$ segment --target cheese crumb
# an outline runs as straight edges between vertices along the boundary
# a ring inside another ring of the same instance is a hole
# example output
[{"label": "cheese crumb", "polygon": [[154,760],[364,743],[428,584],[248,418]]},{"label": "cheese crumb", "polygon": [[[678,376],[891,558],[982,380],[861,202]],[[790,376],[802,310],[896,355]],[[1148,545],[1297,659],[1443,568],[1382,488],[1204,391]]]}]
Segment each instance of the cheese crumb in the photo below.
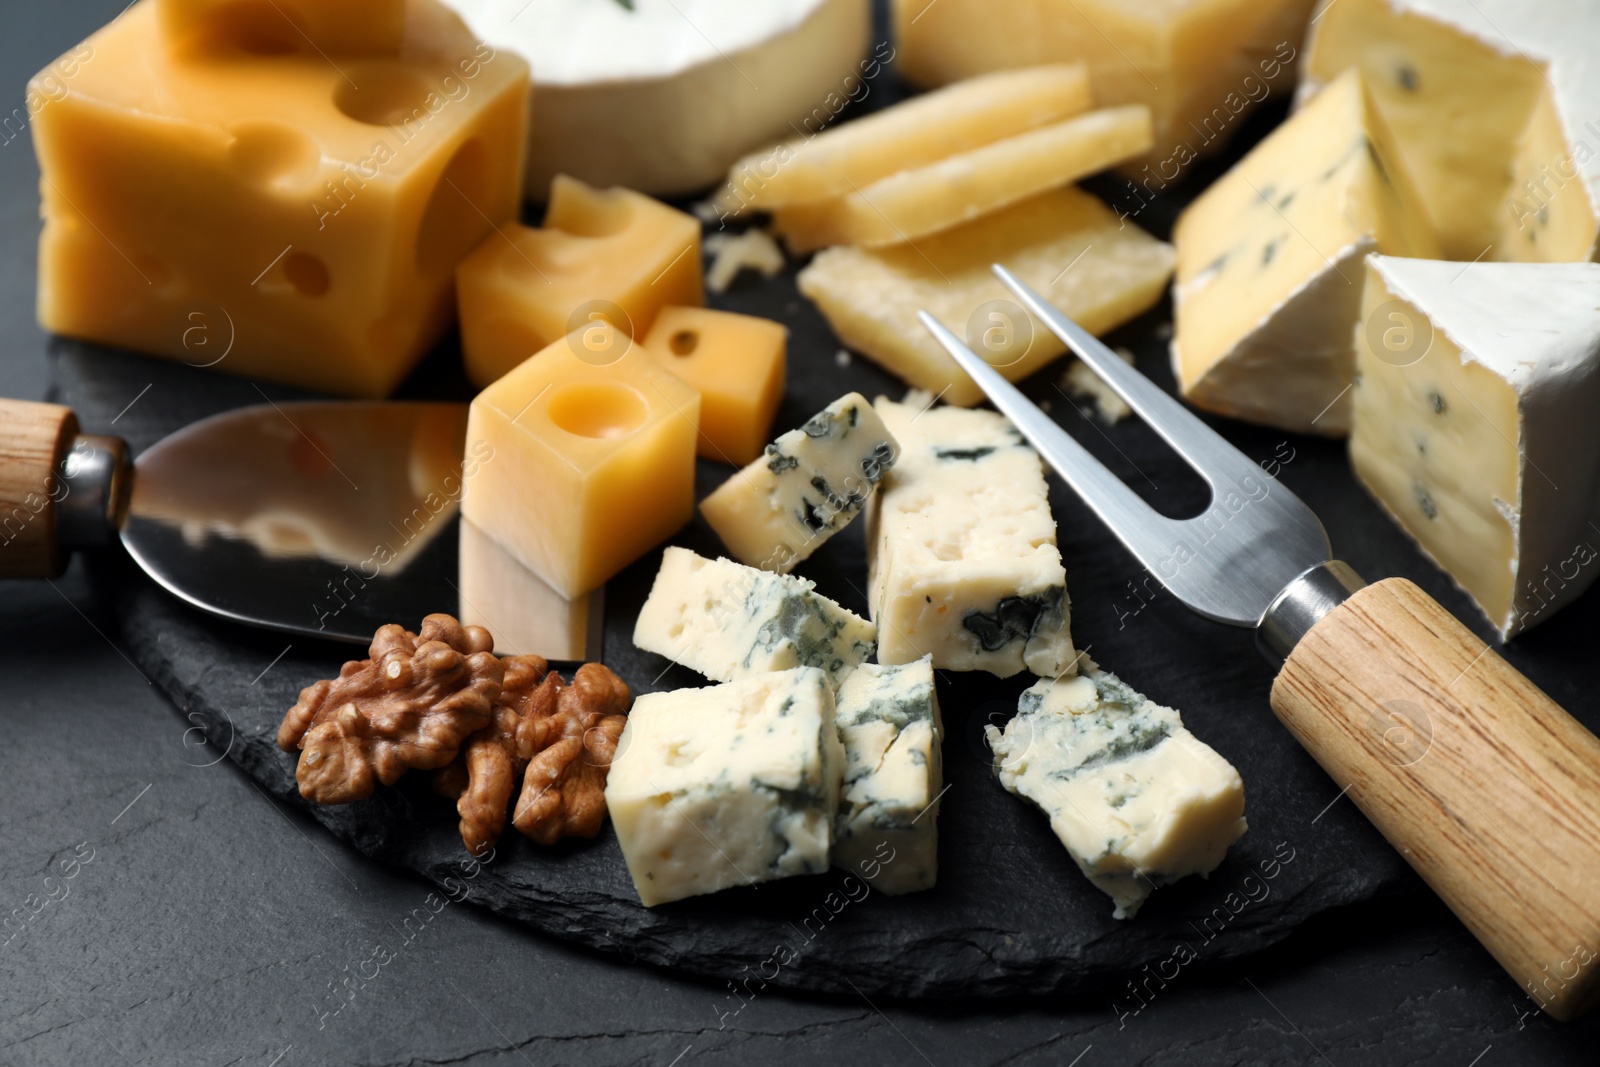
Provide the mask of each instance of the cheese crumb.
[{"label": "cheese crumb", "polygon": [[747,268],[757,271],[769,279],[781,272],[785,264],[782,251],[766,232],[758,229],[751,229],[739,234],[714,233],[704,238],[703,248],[715,257],[706,277],[707,288],[714,293],[725,293],[739,273]]},{"label": "cheese crumb", "polygon": [[[1080,360],[1075,359],[1062,376],[1061,385],[1071,396],[1092,399],[1099,419],[1110,426],[1131,415],[1131,410],[1118,394],[1091,368]],[[1135,362],[1132,352],[1119,346],[1115,351],[1119,358],[1131,365]]]}]

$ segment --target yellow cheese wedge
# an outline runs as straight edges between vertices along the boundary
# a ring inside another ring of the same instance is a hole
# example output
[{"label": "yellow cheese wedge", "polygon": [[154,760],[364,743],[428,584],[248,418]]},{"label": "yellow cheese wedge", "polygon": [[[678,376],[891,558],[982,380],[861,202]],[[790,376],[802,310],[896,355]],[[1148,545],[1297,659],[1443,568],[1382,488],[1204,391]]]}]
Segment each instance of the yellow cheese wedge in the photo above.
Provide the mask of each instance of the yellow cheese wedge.
[{"label": "yellow cheese wedge", "polygon": [[722,198],[728,211],[763,210],[843,195],[906,169],[918,167],[1078,114],[1090,107],[1091,97],[1088,73],[1082,65],[1066,64],[993,74],[918,97],[856,120],[812,133],[750,155],[733,166]]},{"label": "yellow cheese wedge", "polygon": [[698,391],[701,397],[698,454],[707,459],[738,466],[750,463],[761,453],[783,392],[788,332],[781,324],[762,318],[697,307],[666,307],[659,313],[643,346],[675,375]]},{"label": "yellow cheese wedge", "polygon": [[1269,97],[1292,94],[1296,60],[1313,0],[935,0],[893,0],[892,8],[899,74],[916,84],[931,87],[993,71],[1045,63],[1084,62],[1088,67],[1098,105],[1147,104],[1155,118],[1153,150],[1123,171],[1152,183],[1151,192],[1185,175],[1190,162],[1221,147],[1241,125],[1248,111]]},{"label": "yellow cheese wedge", "polygon": [[1178,257],[1172,354],[1179,389],[1190,402],[1215,412],[1299,432],[1343,435],[1349,428],[1349,391],[1354,369],[1353,333],[1360,306],[1363,259],[1374,250],[1397,255],[1433,256],[1438,249],[1388,131],[1370,103],[1358,72],[1350,71],[1282,125],[1184,211],[1173,232]]},{"label": "yellow cheese wedge", "polygon": [[330,55],[391,54],[399,50],[404,33],[406,0],[265,0],[256,3],[237,0],[155,0],[168,43],[178,49],[202,53],[280,54],[314,48]]},{"label": "yellow cheese wedge", "polygon": [[52,82],[50,103],[33,120],[45,222],[40,241],[38,315],[45,329],[217,369],[335,393],[386,396],[445,329],[453,316],[453,269],[460,258],[518,208],[527,71],[521,61],[482,45],[434,0],[409,0],[407,44],[398,57],[340,59],[336,67],[313,50],[226,60],[185,60],[162,46],[155,4],[137,3],[88,40],[94,54],[69,78]]},{"label": "yellow cheese wedge", "polygon": [[983,393],[918,322],[917,312],[925,308],[961,335],[1009,380],[1019,380],[1059,356],[1065,347],[1019,306],[989,270],[992,263],[1002,263],[1091,332],[1104,333],[1150,308],[1161,297],[1173,267],[1173,249],[1128,223],[1091,196],[1070,185],[909,245],[873,250],[840,245],[818,254],[797,280],[801,291],[816,303],[842,341],[913,385],[941,395],[946,403],[965,406],[981,401]]},{"label": "yellow cheese wedge", "polygon": [[467,453],[480,459],[476,470],[464,482],[462,514],[568,600],[587,593],[678,530],[693,514],[695,453],[700,396],[619,331],[602,320],[557,341],[495,382],[472,401],[468,424]]},{"label": "yellow cheese wedge", "polygon": [[795,254],[837,244],[855,244],[874,247],[907,242],[973,219],[1046,190],[1070,183],[1145,151],[1151,145],[1150,110],[1140,104],[1096,111],[1011,137],[925,166],[896,174],[835,199],[780,208],[774,214],[774,226]]},{"label": "yellow cheese wedge", "polygon": [[596,190],[572,178],[558,176],[551,188],[550,203],[542,229],[507,224],[488,236],[460,263],[456,275],[463,353],[469,377],[477,385],[486,386],[534,354],[587,322],[605,320],[631,336],[643,337],[660,309],[668,304],[695,305],[704,303],[699,223],[691,216],[627,189]]},{"label": "yellow cheese wedge", "polygon": [[1589,0],[1545,0],[1533,5],[1514,0],[1338,0],[1323,9],[1308,40],[1302,95],[1313,95],[1345,69],[1360,69],[1417,183],[1447,258],[1552,261],[1592,259],[1600,232],[1595,216],[1600,193],[1600,77],[1593,58],[1600,45],[1600,23]]}]

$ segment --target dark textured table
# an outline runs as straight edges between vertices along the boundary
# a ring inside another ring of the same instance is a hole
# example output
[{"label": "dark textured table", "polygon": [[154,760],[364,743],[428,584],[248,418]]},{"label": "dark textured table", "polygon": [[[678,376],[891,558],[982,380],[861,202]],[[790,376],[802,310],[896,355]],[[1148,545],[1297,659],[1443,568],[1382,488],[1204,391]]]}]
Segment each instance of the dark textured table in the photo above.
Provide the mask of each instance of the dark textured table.
[{"label": "dark textured table", "polygon": [[[1130,969],[1127,984],[1084,995],[962,1008],[851,997],[815,1000],[764,991],[746,1001],[718,984],[604,959],[537,936],[438,895],[420,878],[362,859],[300,814],[283,809],[196,735],[110,637],[116,630],[78,564],[56,583],[0,583],[0,718],[9,731],[0,767],[0,1064],[312,1064],[817,1062],[1127,1064],[1578,1064],[1600,1060],[1600,1020],[1567,1027],[1542,1018],[1455,921],[1423,892],[1319,920],[1264,957],[1218,975]],[[32,322],[36,174],[21,112],[0,133],[0,326],[9,342],[0,356],[0,394],[39,399],[49,391],[48,341]],[[20,108],[23,79],[119,10],[120,0],[77,0],[69,5],[13,5],[0,46],[10,99]]]}]

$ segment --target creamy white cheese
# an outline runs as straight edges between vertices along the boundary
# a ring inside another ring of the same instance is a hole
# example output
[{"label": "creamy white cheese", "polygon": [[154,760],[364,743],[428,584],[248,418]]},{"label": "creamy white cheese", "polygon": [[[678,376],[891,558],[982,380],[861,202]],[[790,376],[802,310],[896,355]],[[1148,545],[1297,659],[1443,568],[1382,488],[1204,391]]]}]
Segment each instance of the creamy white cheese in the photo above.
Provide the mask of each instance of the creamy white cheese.
[{"label": "creamy white cheese", "polygon": [[834,687],[873,653],[875,626],[815,592],[813,582],[792,576],[774,574],[722,559],[712,561],[681,547],[667,547],[656,580],[635,624],[634,645],[677,661],[716,681],[729,681],[752,674],[802,667],[820,667]]},{"label": "creamy white cheese", "polygon": [[786,574],[855,518],[896,459],[897,445],[870,404],[860,393],[849,393],[797,428],[784,434],[766,448],[764,455],[737,473],[703,501],[700,510],[734,558],[748,565]]},{"label": "creamy white cheese", "polygon": [[985,670],[1005,678],[1025,669],[1049,678],[1069,669],[1074,657],[1068,625],[1069,600],[1041,460],[1006,418],[991,411],[892,402],[880,397],[875,406],[902,449],[897,464],[885,479],[868,512],[869,605],[878,629],[880,663],[908,663],[929,654],[936,669]]},{"label": "creamy white cheese", "polygon": [[942,726],[931,660],[927,657],[898,667],[863,663],[839,688],[836,720],[845,755],[844,776],[833,849],[833,864],[869,879],[874,888],[892,895],[930,888],[937,879],[937,815],[942,786]]},{"label": "creamy white cheese", "polygon": [[832,690],[825,675],[814,667],[757,675],[714,687],[643,695],[635,702],[608,774],[605,797],[627,865],[643,904],[651,906],[724,888],[827,870],[843,755],[835,726]]},{"label": "creamy white cheese", "polygon": [[1187,731],[1177,712],[1149,700],[1083,656],[1079,674],[1039,682],[1022,694],[1016,716],[1002,729],[990,725],[986,730],[997,774],[1006,789],[1035,803],[1049,816],[1051,827],[1087,878],[1114,899],[1116,918],[1131,918],[1154,889],[1192,874],[1207,875],[1223,861],[1227,848],[1246,831],[1242,780],[1230,763]]}]

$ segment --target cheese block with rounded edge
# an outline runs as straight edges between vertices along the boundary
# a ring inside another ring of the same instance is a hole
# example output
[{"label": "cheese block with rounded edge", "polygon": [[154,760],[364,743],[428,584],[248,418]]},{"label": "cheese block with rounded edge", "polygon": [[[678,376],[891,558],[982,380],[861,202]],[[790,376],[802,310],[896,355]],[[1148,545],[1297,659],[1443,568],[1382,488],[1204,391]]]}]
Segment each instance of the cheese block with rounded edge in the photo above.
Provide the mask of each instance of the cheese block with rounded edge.
[{"label": "cheese block with rounded edge", "polygon": [[1061,355],[1065,346],[1019,306],[989,268],[999,261],[1092,333],[1105,333],[1150,308],[1160,299],[1172,270],[1173,250],[1077,188],[1069,185],[909,245],[874,250],[841,245],[819,253],[798,277],[799,290],[816,303],[842,342],[915,386],[940,395],[945,403],[967,406],[983,400],[983,393],[917,320],[924,308],[969,340],[1008,380],[1019,380]]},{"label": "cheese block with rounded edge", "polygon": [[1017,713],[1003,729],[990,725],[985,731],[1002,786],[1038,805],[1049,817],[1051,827],[1086,877],[1115,901],[1114,918],[1132,918],[1154,889],[1193,874],[1207,875],[1221,864],[1229,847],[1247,830],[1242,782],[1233,765],[1187,730],[1176,710],[1156,704],[1082,655],[1077,673],[1037,683],[1021,695]]},{"label": "cheese block with rounded edge", "polygon": [[805,130],[779,144],[754,152],[734,165],[719,198],[727,211],[766,210],[843,195],[905,170],[918,168],[1080,113],[1090,108],[1091,94],[1087,70],[1082,64],[1059,64],[986,75],[919,96],[835,127]]},{"label": "cheese block with rounded edge", "polygon": [[1350,450],[1357,477],[1433,560],[1474,598],[1504,638],[1526,629],[1582,593],[1600,572],[1600,441],[1593,428],[1600,405],[1600,264],[1463,264],[1373,256],[1369,261]]},{"label": "cheese block with rounded edge", "polygon": [[1242,126],[1248,111],[1271,97],[1287,97],[1293,90],[1293,70],[1314,0],[892,0],[898,71],[910,82],[929,88],[987,72],[1042,63],[1086,62],[1099,105],[1147,104],[1154,115],[1155,144],[1150,154],[1123,171],[1159,186],[1185,177],[1194,159],[1218,150]]},{"label": "cheese block with rounded edge", "polygon": [[735,558],[750,566],[786,574],[854,520],[895,461],[899,447],[870,403],[859,393],[849,393],[767,446],[764,454],[733,475],[700,503],[701,512]]},{"label": "cheese block with rounded edge", "polygon": [[931,654],[934,668],[960,671],[983,670],[1005,678],[1026,670],[1048,678],[1069,669],[1074,660],[1066,582],[1041,459],[1004,415],[986,410],[934,407],[932,396],[912,394],[899,404],[879,396],[874,406],[900,445],[900,456],[868,508],[868,601],[878,632],[878,662],[907,663]]},{"label": "cheese block with rounded edge", "polygon": [[1309,97],[1349,67],[1359,67],[1424,197],[1424,207],[1449,258],[1570,261],[1594,258],[1600,231],[1600,97],[1600,16],[1588,0],[1336,0],[1323,5],[1308,37],[1301,94]]},{"label": "cheese block with rounded edge", "polygon": [[535,72],[526,179],[528,196],[540,200],[557,173],[567,173],[596,185],[619,185],[655,195],[677,196],[705,188],[721,179],[736,159],[760,145],[827,123],[852,99],[860,99],[890,54],[886,44],[869,56],[870,0],[549,0],[447,0],[485,41],[523,56]]},{"label": "cheese block with rounded edge", "polygon": [[633,705],[607,776],[604,794],[627,866],[643,904],[651,906],[736,885],[827,871],[844,755],[835,725],[833,693],[824,673],[811,667],[756,675],[725,685],[642,695]]},{"label": "cheese block with rounded edge", "polygon": [[834,199],[782,207],[774,211],[773,226],[796,255],[838,243],[874,247],[906,243],[979,217],[1032,196],[1101,171],[1148,148],[1150,141],[1149,109],[1140,104],[1094,111],[1032,130],[921,167],[902,171]]},{"label": "cheese block with rounded edge", "polygon": [[1371,252],[1432,255],[1437,248],[1389,135],[1364,90],[1360,76],[1352,70],[1287,121],[1190,205],[1173,229],[1179,268],[1174,290],[1173,364],[1180,391],[1191,403],[1214,412],[1298,432],[1344,435],[1349,426],[1349,389],[1354,367],[1353,330],[1360,308],[1363,259]]}]

